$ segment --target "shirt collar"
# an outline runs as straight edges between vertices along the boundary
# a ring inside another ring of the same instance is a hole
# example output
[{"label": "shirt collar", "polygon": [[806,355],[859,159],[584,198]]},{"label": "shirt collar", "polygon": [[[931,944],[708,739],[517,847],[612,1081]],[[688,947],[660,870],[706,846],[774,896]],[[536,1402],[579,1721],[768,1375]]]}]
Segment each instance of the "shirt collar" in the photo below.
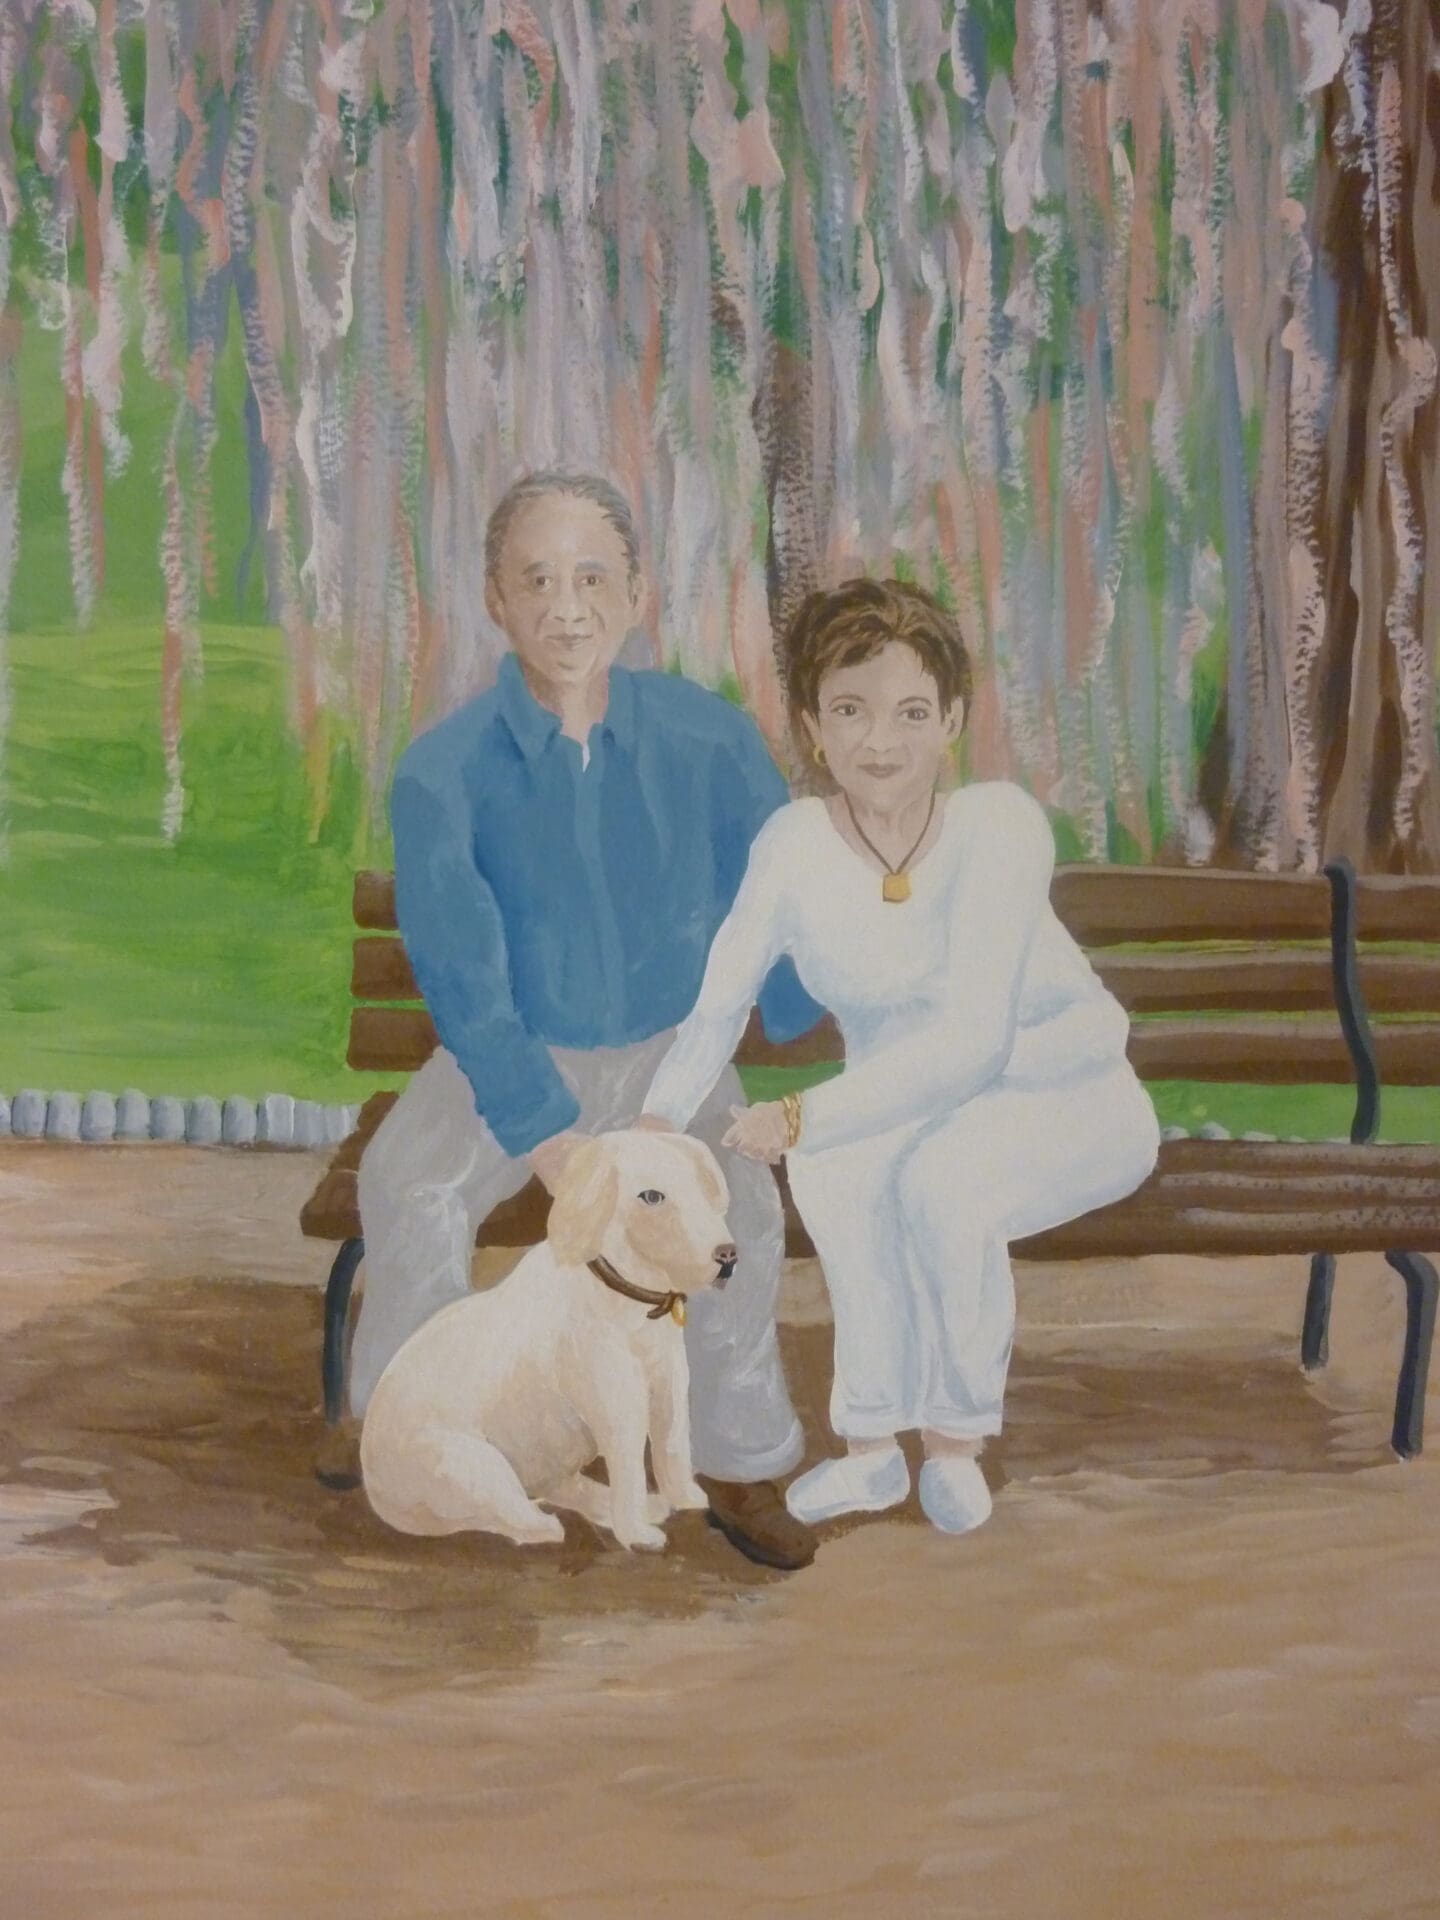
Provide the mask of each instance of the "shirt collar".
[{"label": "shirt collar", "polygon": [[[509,652],[502,658],[497,679],[497,696],[500,712],[526,759],[539,758],[559,731],[559,717],[535,699],[527,684],[517,656]],[[598,731],[627,752],[633,749],[636,701],[632,674],[613,665],[609,673],[607,709]]]}]

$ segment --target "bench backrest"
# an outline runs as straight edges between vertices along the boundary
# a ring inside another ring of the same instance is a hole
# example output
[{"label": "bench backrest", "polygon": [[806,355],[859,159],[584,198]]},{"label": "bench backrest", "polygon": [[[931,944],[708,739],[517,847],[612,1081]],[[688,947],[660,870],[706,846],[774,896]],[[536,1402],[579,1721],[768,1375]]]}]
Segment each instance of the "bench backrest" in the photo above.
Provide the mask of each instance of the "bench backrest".
[{"label": "bench backrest", "polygon": [[[1324,877],[1187,869],[1074,865],[1057,868],[1051,894],[1056,912],[1132,1019],[1130,1057],[1143,1078],[1283,1084],[1350,1083],[1353,1061],[1336,1016],[1331,884]],[[1354,882],[1353,902],[1359,994],[1368,1012],[1380,1076],[1388,1084],[1431,1085],[1440,1081],[1440,879],[1376,876]],[[363,932],[354,945],[349,1065],[369,1071],[402,1072],[420,1067],[439,1042],[421,1001],[396,926],[393,875],[361,871],[354,882],[354,919]],[[800,1065],[839,1060],[843,1050],[832,1021],[785,1047],[772,1045],[753,1017],[738,1056],[742,1065]]]}]

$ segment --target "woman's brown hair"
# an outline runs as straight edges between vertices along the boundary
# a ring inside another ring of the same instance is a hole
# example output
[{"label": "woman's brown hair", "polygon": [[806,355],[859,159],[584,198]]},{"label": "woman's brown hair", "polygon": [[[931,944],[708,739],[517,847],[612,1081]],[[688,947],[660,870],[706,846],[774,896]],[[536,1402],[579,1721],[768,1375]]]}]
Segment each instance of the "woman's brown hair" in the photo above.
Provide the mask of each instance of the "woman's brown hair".
[{"label": "woman's brown hair", "polygon": [[858,577],[807,595],[790,621],[776,651],[792,717],[818,714],[820,681],[833,670],[869,659],[893,641],[909,646],[935,682],[944,710],[961,698],[968,719],[973,681],[970,657],[957,622],[928,591],[905,582]]}]

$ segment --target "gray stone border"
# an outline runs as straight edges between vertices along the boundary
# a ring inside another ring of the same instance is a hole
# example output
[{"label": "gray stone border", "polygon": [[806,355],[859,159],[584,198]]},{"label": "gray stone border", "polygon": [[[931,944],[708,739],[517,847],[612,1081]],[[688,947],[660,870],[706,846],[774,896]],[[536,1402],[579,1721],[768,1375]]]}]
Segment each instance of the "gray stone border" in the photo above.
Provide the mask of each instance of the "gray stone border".
[{"label": "gray stone border", "polygon": [[[1167,1142],[1190,1138],[1212,1141],[1238,1140],[1243,1142],[1303,1145],[1353,1145],[1349,1135],[1329,1136],[1320,1140],[1308,1135],[1293,1135],[1279,1136],[1264,1131],[1250,1131],[1234,1134],[1218,1122],[1206,1121],[1192,1132],[1180,1126],[1168,1126],[1161,1129],[1161,1140]],[[1381,1139],[1376,1144],[1391,1144]]]},{"label": "gray stone border", "polygon": [[[316,1150],[339,1144],[357,1127],[359,1105],[326,1105],[272,1092],[256,1102],[237,1095],[220,1101],[212,1097],[149,1096],[132,1088],[116,1096],[99,1090],[82,1097],[72,1092],[45,1093],[28,1088],[10,1096],[0,1093],[0,1137],[106,1144],[148,1141],[205,1146],[244,1146],[260,1144],[297,1150]],[[1160,1138],[1165,1142],[1188,1138],[1276,1142],[1277,1135],[1251,1131],[1235,1136],[1217,1122],[1206,1121],[1192,1133],[1178,1126],[1163,1127]],[[1307,1143],[1307,1136],[1282,1136],[1286,1143]],[[1349,1144],[1348,1136],[1338,1136],[1329,1144]]]},{"label": "gray stone border", "polygon": [[314,1151],[339,1144],[356,1128],[359,1105],[329,1105],[273,1093],[256,1102],[242,1096],[210,1097],[150,1096],[131,1088],[117,1095],[96,1090],[83,1097],[73,1092],[23,1089],[10,1096],[0,1093],[0,1137],[100,1144],[151,1142],[205,1146],[265,1146]]}]

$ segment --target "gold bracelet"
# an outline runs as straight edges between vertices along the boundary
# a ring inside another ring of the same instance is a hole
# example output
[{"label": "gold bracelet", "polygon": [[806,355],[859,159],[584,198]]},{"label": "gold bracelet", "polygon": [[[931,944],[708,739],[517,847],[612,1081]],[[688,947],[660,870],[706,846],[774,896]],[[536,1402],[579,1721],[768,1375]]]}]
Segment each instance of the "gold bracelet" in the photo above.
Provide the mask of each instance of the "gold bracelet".
[{"label": "gold bracelet", "polygon": [[781,1101],[786,1123],[786,1149],[794,1148],[800,1140],[802,1128],[802,1108],[800,1094],[792,1092],[783,1096]]}]

